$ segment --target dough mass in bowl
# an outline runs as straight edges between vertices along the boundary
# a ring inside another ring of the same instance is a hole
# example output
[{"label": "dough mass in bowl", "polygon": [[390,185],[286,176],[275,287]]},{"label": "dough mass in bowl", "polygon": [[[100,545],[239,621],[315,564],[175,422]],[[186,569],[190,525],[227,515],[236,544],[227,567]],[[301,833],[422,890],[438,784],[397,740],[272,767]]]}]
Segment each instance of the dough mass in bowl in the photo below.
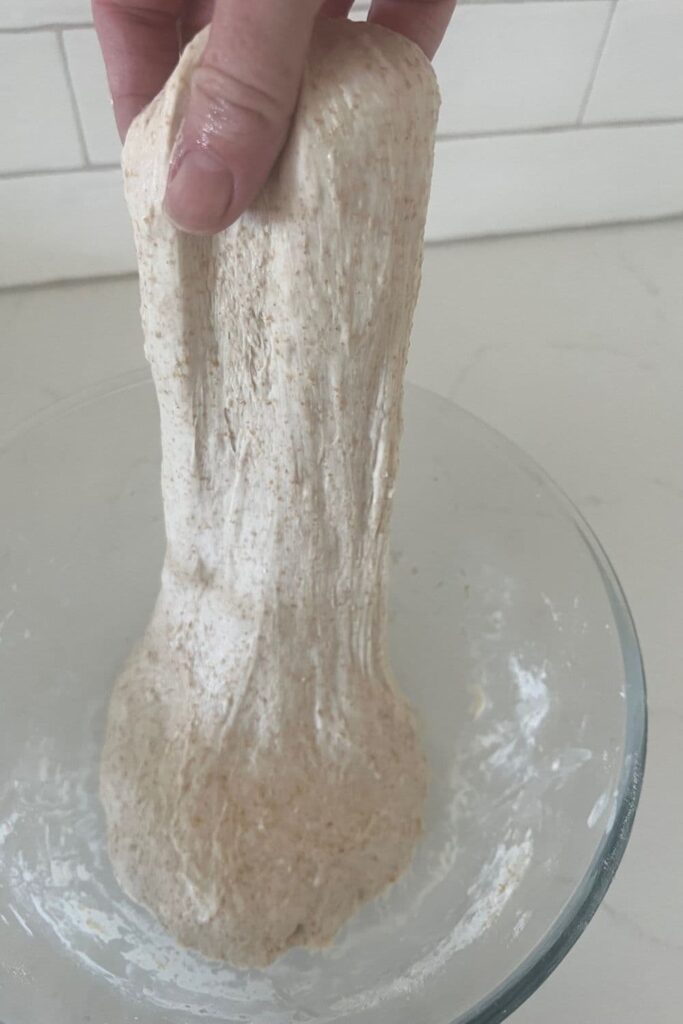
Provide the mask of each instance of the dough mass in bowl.
[{"label": "dough mass in bowl", "polygon": [[163,454],[162,481],[167,543],[160,593],[149,626],[117,681],[110,704],[100,779],[112,865],[125,892],[152,910],[182,943],[238,965],[265,965],[292,945],[324,946],[361,902],[378,894],[407,867],[420,832],[427,774],[412,712],[394,684],[386,653],[385,578],[392,491],[397,467],[403,377],[419,275],[439,95],[429,62],[411,42],[380,28],[337,20],[316,27],[291,137],[262,195],[237,224],[216,237],[192,237],[176,230],[161,211],[167,168],[191,76],[206,40],[203,33],[188,47],[164,91],[131,127],[124,153],[126,192],[136,235],[145,337],[159,402]]}]

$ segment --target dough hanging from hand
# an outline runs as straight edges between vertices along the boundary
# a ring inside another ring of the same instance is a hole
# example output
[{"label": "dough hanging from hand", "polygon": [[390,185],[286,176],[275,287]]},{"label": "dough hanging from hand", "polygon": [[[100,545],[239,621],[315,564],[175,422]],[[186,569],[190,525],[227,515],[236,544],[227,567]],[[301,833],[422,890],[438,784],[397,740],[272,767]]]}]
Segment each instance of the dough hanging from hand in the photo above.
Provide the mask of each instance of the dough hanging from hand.
[{"label": "dough hanging from hand", "polygon": [[126,191],[136,236],[146,348],[158,393],[163,454],[162,481],[167,543],[160,593],[150,624],[115,685],[110,707],[100,776],[111,860],[124,891],[151,909],[182,943],[237,965],[265,965],[292,945],[323,946],[362,902],[378,894],[407,867],[420,831],[427,776],[412,712],[394,684],[386,655],[385,577],[392,492],[397,466],[404,367],[419,279],[438,99],[433,71],[419,49],[398,35],[366,24],[321,20],[315,31],[291,137],[260,199],[234,226],[217,237],[192,237],[175,230],[161,210],[167,168],[191,73],[205,45],[204,33],[191,43],[163,93],[132,125],[124,152]]}]

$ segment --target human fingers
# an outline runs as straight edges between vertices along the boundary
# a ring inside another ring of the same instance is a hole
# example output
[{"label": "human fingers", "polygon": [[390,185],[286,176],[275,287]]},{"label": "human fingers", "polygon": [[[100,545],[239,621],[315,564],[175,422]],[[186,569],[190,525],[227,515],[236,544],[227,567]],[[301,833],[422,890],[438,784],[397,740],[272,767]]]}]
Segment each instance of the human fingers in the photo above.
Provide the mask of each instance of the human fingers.
[{"label": "human fingers", "polygon": [[182,229],[195,233],[214,233],[228,226],[246,209],[260,191],[285,140],[295,106],[314,20],[320,5],[319,0],[221,0],[216,5],[205,52],[192,77],[188,107],[173,154],[164,205],[171,220]]},{"label": "human fingers", "polygon": [[181,40],[182,46],[186,46],[197,33],[210,23],[214,12],[215,0],[184,0],[184,7],[181,20]]},{"label": "human fingers", "polygon": [[456,0],[373,0],[369,14],[368,20],[404,35],[419,45],[430,59],[434,56],[442,40],[456,5]]},{"label": "human fingers", "polygon": [[117,126],[123,140],[132,120],[160,91],[176,64],[179,53],[177,23],[182,11],[183,0],[93,0],[93,12],[95,25],[104,57]]}]

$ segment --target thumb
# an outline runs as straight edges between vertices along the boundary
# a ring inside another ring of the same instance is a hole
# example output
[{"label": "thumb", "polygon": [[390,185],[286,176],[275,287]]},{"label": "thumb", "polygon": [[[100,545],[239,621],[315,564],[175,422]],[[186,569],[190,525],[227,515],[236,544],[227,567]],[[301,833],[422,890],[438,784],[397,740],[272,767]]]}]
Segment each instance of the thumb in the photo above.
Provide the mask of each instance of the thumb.
[{"label": "thumb", "polygon": [[286,138],[297,98],[306,54],[319,0],[220,0],[216,4],[206,50],[191,79],[188,106],[171,161],[165,199],[165,212],[178,227],[192,233],[214,233],[227,227],[250,205],[262,188]]}]

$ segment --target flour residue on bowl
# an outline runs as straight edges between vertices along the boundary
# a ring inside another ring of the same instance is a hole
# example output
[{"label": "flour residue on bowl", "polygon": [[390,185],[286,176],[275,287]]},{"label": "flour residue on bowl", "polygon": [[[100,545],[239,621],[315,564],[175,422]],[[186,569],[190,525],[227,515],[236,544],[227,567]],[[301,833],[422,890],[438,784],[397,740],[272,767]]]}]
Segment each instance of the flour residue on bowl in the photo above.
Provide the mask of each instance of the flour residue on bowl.
[{"label": "flour residue on bowl", "polygon": [[364,1012],[399,995],[413,994],[419,991],[431,977],[449,965],[455,955],[480,938],[500,916],[531,864],[533,853],[533,837],[529,828],[520,842],[500,843],[489,861],[484,864],[477,879],[467,891],[468,908],[453,930],[424,957],[410,966],[404,973],[370,992],[361,993],[338,1001],[330,1008],[336,1015]]},{"label": "flour residue on bowl", "polygon": [[468,909],[444,945],[444,951],[449,955],[462,949],[478,938],[499,916],[530,864],[533,851],[532,830],[528,828],[521,843],[508,845],[501,843],[488,863],[483,866],[480,876],[468,892],[470,903]]},{"label": "flour residue on bowl", "polygon": [[[484,939],[500,920],[511,899],[516,896],[533,862],[537,821],[533,813],[521,826],[515,819],[518,807],[524,802],[525,784],[536,775],[539,762],[544,763],[543,776],[549,781],[554,774],[538,750],[543,727],[551,710],[550,665],[536,663],[515,651],[470,687],[469,722],[460,722],[446,779],[438,775],[433,780],[439,817],[430,824],[425,841],[407,878],[396,886],[409,885],[413,870],[422,876],[416,906],[421,906],[432,892],[440,902],[443,927],[441,938],[426,952],[386,984],[342,998],[330,1007],[335,1016],[360,1014],[400,996],[417,996],[432,976],[457,968],[457,955]],[[483,862],[476,867],[473,881],[459,893],[457,855],[463,855],[462,832],[476,822],[483,835],[498,835]],[[532,914],[524,904],[506,927],[510,940],[520,937]],[[491,614],[489,635],[502,636],[506,622],[505,602]],[[501,802],[491,803],[481,794],[488,792],[491,782],[479,785],[479,773],[495,783]],[[499,692],[506,695],[506,714],[496,696]],[[440,831],[446,821],[448,836]],[[507,687],[500,686],[503,678],[509,683]],[[409,913],[404,923],[410,928]],[[499,831],[502,819],[507,825]]]},{"label": "flour residue on bowl", "polygon": [[513,714],[509,716],[497,716],[494,708],[489,729],[487,721],[482,722],[482,731],[475,737],[473,747],[475,755],[485,751],[487,755],[481,759],[480,770],[489,775],[492,771],[503,773],[520,782],[525,781],[537,771],[536,760],[531,754],[541,728],[550,710],[551,700],[548,684],[548,666],[544,664],[539,665],[525,664],[520,655],[512,653],[507,660],[507,673],[516,692]]},{"label": "flour residue on bowl", "polygon": [[[149,914],[125,898],[114,881],[106,853],[103,822],[97,794],[99,752],[96,726],[84,728],[83,749],[73,750],[73,762],[61,763],[59,750],[46,738],[35,738],[13,782],[0,789],[0,880],[9,895],[5,915],[39,940],[51,937],[95,979],[118,990],[135,1005],[145,1004],[186,1019],[206,1017],[235,1024],[258,1015],[259,1024],[283,1024],[306,1019],[301,1008],[316,1004],[319,1024],[399,998],[420,994],[432,977],[453,971],[467,951],[488,942],[518,942],[531,917],[523,883],[539,851],[544,794],[550,786],[562,786],[592,757],[589,749],[546,747],[546,730],[553,708],[553,666],[521,650],[508,651],[471,684],[470,693],[480,688],[466,718],[454,717],[442,751],[431,751],[432,777],[426,833],[410,869],[386,894],[363,909],[328,950],[314,954],[301,951],[263,971],[240,972],[179,947]],[[394,937],[402,936],[403,967],[383,972],[369,984],[362,967],[381,950],[391,951]],[[326,996],[330,973],[346,981]],[[591,813],[596,819],[604,809],[600,806]]]},{"label": "flour residue on bowl", "polygon": [[511,675],[518,691],[517,714],[521,735],[529,745],[534,745],[539,730],[549,711],[550,699],[547,682],[548,670],[546,663],[536,669],[524,667],[517,655],[511,655],[508,662]]},{"label": "flour residue on bowl", "polygon": [[164,1008],[202,1016],[222,1013],[226,998],[236,1009],[235,1020],[239,1020],[239,1007],[273,999],[273,987],[266,974],[237,972],[180,947],[148,913],[125,898],[113,879],[106,852],[102,817],[96,792],[98,752],[94,745],[84,753],[81,768],[66,769],[58,762],[48,740],[36,741],[42,748],[38,756],[34,747],[32,778],[25,775],[0,789],[0,887],[4,884],[10,897],[6,908],[29,935],[48,930],[64,950],[92,974],[123,991],[133,1001],[143,1000]]},{"label": "flour residue on bowl", "polygon": [[[291,981],[282,962],[270,971],[238,972],[179,947],[153,918],[122,895],[112,877],[106,853],[102,817],[96,793],[97,749],[94,743],[82,752],[81,765],[68,769],[60,764],[48,740],[42,740],[32,754],[32,773],[0,790],[0,875],[12,896],[8,909],[28,934],[51,932],[65,951],[95,976],[123,991],[133,1002],[141,999],[166,1010],[239,1021],[241,1008],[262,1007],[264,1023],[287,987],[293,993],[297,983]],[[410,991],[421,986],[430,975],[440,970],[454,954],[476,941],[499,917],[530,864],[534,843],[529,830],[519,839],[513,829],[498,844],[467,891],[465,910],[457,924],[429,954],[418,960],[385,990],[380,987],[372,994],[373,1002],[396,995],[396,985]],[[445,782],[446,806],[441,805],[433,835],[428,835],[408,876],[368,909],[369,934],[379,943],[408,925],[427,900],[440,901],[441,888],[456,873],[458,820],[465,809],[459,776],[456,770]],[[338,959],[343,964],[357,942],[352,925],[329,950],[317,955],[321,962]],[[329,1007],[331,1017],[352,1007],[343,1000]],[[356,998],[366,1005],[370,993],[359,994]],[[288,1019],[275,1014],[273,1021]]]}]

